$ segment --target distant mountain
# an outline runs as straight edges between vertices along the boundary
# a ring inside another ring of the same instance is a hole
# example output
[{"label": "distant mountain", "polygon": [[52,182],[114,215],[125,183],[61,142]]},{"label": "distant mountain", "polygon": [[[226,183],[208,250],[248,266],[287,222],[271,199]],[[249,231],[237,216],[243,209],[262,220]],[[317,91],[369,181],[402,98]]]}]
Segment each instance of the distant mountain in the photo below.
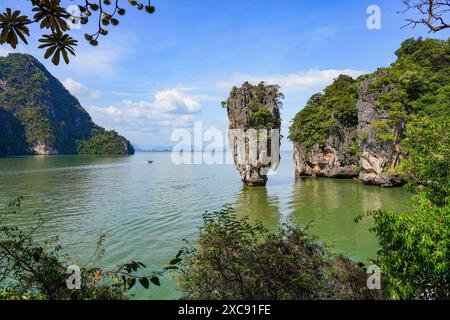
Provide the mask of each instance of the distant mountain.
[{"label": "distant mountain", "polygon": [[186,152],[209,152],[213,151],[220,152],[227,152],[229,148],[225,147],[220,150],[215,150],[210,146],[201,148],[201,147],[189,145],[183,145],[181,146],[154,146],[146,148],[145,147],[135,146],[135,151],[138,152],[167,152],[178,151],[182,150]]},{"label": "distant mountain", "polygon": [[171,152],[173,147],[169,146],[155,146],[147,148],[138,146],[135,146],[135,151],[138,152]]},{"label": "distant mountain", "polygon": [[51,75],[41,63],[30,55],[22,54],[11,54],[6,57],[0,57],[0,156],[32,154],[99,154],[126,155],[135,153],[133,147],[128,140],[113,131],[107,131],[94,123],[90,116],[75,97],[71,95],[57,79]]}]

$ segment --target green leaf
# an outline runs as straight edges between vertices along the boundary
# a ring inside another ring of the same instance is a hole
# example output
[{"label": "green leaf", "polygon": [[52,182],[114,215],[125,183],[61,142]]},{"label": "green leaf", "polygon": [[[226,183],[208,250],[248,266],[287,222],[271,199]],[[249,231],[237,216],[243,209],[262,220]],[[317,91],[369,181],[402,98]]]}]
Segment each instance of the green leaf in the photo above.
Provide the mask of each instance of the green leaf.
[{"label": "green leaf", "polygon": [[62,49],[61,52],[63,56],[64,60],[66,64],[69,64],[69,60],[67,52],[65,49]]},{"label": "green leaf", "polygon": [[57,47],[56,46],[52,46],[48,48],[45,53],[44,58],[47,59],[54,53]]},{"label": "green leaf", "polygon": [[150,288],[149,287],[149,282],[148,278],[140,278],[139,281],[142,286],[146,289]]},{"label": "green leaf", "polygon": [[51,60],[54,65],[59,65],[60,61],[60,55],[61,49],[58,48],[54,54],[52,60]]},{"label": "green leaf", "polygon": [[152,276],[150,280],[154,285],[159,286],[160,286],[160,281],[158,277],[156,276]]},{"label": "green leaf", "polygon": [[129,278],[128,281],[128,290],[132,289],[135,286],[136,282],[136,278]]},{"label": "green leaf", "polygon": [[170,261],[170,265],[175,265],[182,261],[180,258],[176,258]]}]

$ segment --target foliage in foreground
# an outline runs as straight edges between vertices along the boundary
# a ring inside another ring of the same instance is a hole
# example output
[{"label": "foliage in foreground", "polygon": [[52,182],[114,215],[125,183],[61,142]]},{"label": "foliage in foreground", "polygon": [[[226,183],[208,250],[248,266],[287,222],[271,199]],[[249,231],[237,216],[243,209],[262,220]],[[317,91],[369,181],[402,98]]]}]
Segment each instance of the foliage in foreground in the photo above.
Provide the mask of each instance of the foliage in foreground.
[{"label": "foliage in foreground", "polygon": [[380,245],[376,264],[380,266],[383,280],[383,286],[388,298],[395,299],[450,299],[450,206],[439,207],[420,197],[414,205],[414,212],[410,214],[404,214],[388,211],[378,211],[370,213],[375,221],[375,227],[371,230],[377,235]]},{"label": "foliage in foreground", "polygon": [[285,225],[275,234],[271,234],[259,223],[252,225],[245,219],[237,220],[232,209],[227,207],[218,212],[204,214],[204,225],[197,243],[184,249],[183,260],[177,280],[187,299],[235,299],[239,300],[264,299],[275,300],[280,299],[299,300],[322,299],[365,299],[380,298],[379,293],[367,290],[366,277],[363,267],[342,256],[336,257],[329,253],[326,247],[318,243],[316,239],[310,236],[306,230]]},{"label": "foliage in foreground", "polygon": [[[79,12],[70,12],[64,7],[60,0],[31,0],[26,2],[26,6],[32,11],[32,15],[25,15],[19,10],[12,11],[12,8],[5,8],[5,12],[0,12],[0,45],[8,44],[15,49],[20,41],[27,45],[30,34],[29,26],[34,24],[43,30],[48,30],[49,34],[43,34],[39,41],[40,44],[39,49],[46,49],[44,57],[47,59],[51,57],[52,64],[58,65],[62,57],[67,65],[69,62],[69,54],[75,56],[75,48],[78,44],[77,40],[71,37],[69,33],[72,31],[72,24],[76,25],[79,24],[86,25],[91,21],[96,28],[96,32],[92,33],[86,33],[84,37],[91,45],[97,46],[99,41],[99,37],[108,35],[108,26],[117,26],[121,17],[127,12],[122,6],[126,1],[118,0],[114,1],[108,0],[75,1],[71,3]],[[128,4],[142,11],[144,8],[147,13],[151,14],[155,12],[155,8],[151,5],[149,0],[147,4],[141,3],[136,0],[128,0]]]},{"label": "foliage in foreground", "polygon": [[375,219],[375,226],[372,230],[376,235],[381,245],[376,263],[380,266],[384,281],[385,290],[389,298],[396,299],[450,299],[450,188],[449,125],[450,121],[447,117],[439,121],[423,120],[409,126],[409,133],[410,137],[405,144],[410,158],[403,163],[403,169],[409,178],[408,188],[416,193],[412,200],[413,208],[413,213],[397,213],[389,211],[379,211],[368,213]]},{"label": "foliage in foreground", "polygon": [[165,272],[176,268],[177,260],[173,260],[169,266],[158,272],[145,273],[146,266],[141,262],[134,261],[119,266],[114,270],[105,270],[92,266],[104,253],[102,246],[105,237],[100,237],[94,253],[85,266],[79,266],[81,270],[81,288],[76,290],[68,288],[67,281],[71,275],[68,271],[68,267],[72,265],[68,256],[62,253],[57,237],[43,241],[36,241],[35,235],[45,222],[39,213],[34,213],[36,223],[28,227],[21,227],[11,223],[11,219],[27,213],[21,212],[21,206],[22,198],[18,198],[0,213],[0,299],[17,300],[35,299],[56,300],[104,300],[127,299],[131,290],[138,282],[144,289],[149,289],[151,284],[160,286],[160,276]]}]

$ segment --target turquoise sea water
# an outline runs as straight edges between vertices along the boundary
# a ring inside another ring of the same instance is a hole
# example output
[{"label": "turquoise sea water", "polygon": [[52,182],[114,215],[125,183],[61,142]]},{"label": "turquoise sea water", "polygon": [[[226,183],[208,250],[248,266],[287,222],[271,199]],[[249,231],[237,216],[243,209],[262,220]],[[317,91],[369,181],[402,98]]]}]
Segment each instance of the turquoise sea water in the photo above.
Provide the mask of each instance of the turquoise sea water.
[{"label": "turquoise sea water", "polygon": [[[410,194],[402,189],[385,189],[375,186],[367,186],[357,181],[319,178],[309,178],[295,179],[291,152],[283,152],[279,171],[270,177],[267,187],[250,188],[242,186],[238,173],[232,165],[174,165],[171,160],[170,153],[141,153],[128,157],[67,156],[0,158],[0,205],[4,206],[19,195],[24,196],[24,208],[27,213],[18,217],[18,223],[31,224],[32,211],[39,210],[48,221],[38,236],[44,238],[59,234],[63,247],[76,261],[85,262],[95,249],[95,242],[100,233],[106,235],[105,247],[106,254],[99,263],[102,267],[109,268],[133,260],[143,261],[151,268],[158,270],[184,245],[183,239],[196,239],[202,222],[201,217],[205,210],[219,210],[225,203],[234,206],[240,216],[249,216],[252,221],[262,220],[268,229],[275,229],[280,223],[291,221],[300,224],[313,223],[312,231],[321,239],[332,244],[334,249],[357,260],[366,261],[376,255],[377,245],[374,237],[368,231],[370,219],[357,224],[352,221],[359,214],[368,210],[383,209],[408,210]],[[172,280],[164,279],[161,286],[150,293],[150,298],[159,299],[178,298],[180,294]],[[148,298],[149,294],[139,290],[135,292],[137,298]]]}]

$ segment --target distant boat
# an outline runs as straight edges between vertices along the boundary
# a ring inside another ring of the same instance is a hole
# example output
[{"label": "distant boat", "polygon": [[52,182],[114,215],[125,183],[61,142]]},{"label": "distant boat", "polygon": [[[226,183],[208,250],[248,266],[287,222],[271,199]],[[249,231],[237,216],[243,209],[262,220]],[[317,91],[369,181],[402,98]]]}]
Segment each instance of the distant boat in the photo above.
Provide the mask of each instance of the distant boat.
[{"label": "distant boat", "polygon": [[154,161],[152,160],[148,160],[148,164],[153,164]]}]

